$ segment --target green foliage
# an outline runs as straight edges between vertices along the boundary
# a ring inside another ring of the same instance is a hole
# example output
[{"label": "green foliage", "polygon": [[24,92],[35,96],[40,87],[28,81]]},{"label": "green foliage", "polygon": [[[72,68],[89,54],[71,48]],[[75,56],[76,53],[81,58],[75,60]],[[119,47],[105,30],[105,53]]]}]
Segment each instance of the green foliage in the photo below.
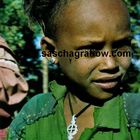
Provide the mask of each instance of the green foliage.
[{"label": "green foliage", "polygon": [[[133,36],[138,35],[140,35],[140,1],[138,0],[133,1],[131,0],[125,0],[127,4],[130,14],[131,18],[131,27],[133,35]],[[133,44],[136,44],[137,47],[139,45],[137,43],[139,42],[136,40],[132,41],[135,43]]]},{"label": "green foliage", "polygon": [[[23,5],[22,0],[4,0],[0,2],[0,32],[7,40],[8,44],[10,44],[10,47],[14,50],[19,49],[16,47],[23,47],[25,45],[24,34],[26,31],[24,29],[28,28],[28,19],[25,14],[23,9]],[[37,29],[38,27],[33,26],[35,27],[34,28],[37,32]]]},{"label": "green foliage", "polygon": [[25,40],[23,38],[23,32],[21,32],[22,28],[27,25],[27,18],[24,13],[22,9],[22,5],[20,0],[13,1],[11,0],[6,0],[2,1],[0,5],[1,5],[0,12],[0,31],[1,33],[10,45],[13,50],[16,50],[17,47],[21,47],[25,44]]},{"label": "green foliage", "polygon": [[[130,13],[131,19],[131,26],[133,38],[132,39],[132,47],[134,51],[134,60],[136,61],[140,60],[140,1],[138,0],[125,0],[125,2],[126,2]],[[133,76],[133,80],[131,81],[135,81],[130,84],[131,90],[131,91],[136,92],[140,92],[140,67],[138,66],[134,66],[131,68],[131,72],[132,72],[131,74],[133,75],[132,73],[135,73],[134,75],[136,76],[134,78]]]}]

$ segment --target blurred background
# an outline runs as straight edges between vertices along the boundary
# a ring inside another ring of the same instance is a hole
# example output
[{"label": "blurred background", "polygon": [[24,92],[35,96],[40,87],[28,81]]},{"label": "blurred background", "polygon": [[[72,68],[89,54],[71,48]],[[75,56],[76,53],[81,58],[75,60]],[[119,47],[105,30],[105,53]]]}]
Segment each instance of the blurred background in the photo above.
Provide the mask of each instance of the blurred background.
[{"label": "blurred background", "polygon": [[[49,80],[53,79],[53,74],[58,72],[54,70],[57,68],[51,64],[48,64],[46,59],[42,58],[41,53],[40,40],[43,35],[41,30],[38,25],[36,25],[30,22],[29,21],[28,17],[24,13],[22,0],[0,0],[0,35],[4,37],[12,50],[14,51],[17,60],[21,70],[21,72],[27,81],[29,85],[29,90],[27,98],[27,100],[38,93],[47,92],[47,84]],[[133,92],[140,92],[140,1],[138,0],[125,0],[129,9],[130,13],[132,26],[131,25],[133,35],[132,38],[132,44],[134,51],[134,55],[132,61],[132,65],[129,71],[129,75],[131,79],[131,80],[128,81],[129,90]],[[50,69],[50,73],[48,74],[48,67]],[[48,80],[48,75],[49,75],[50,78]]]}]

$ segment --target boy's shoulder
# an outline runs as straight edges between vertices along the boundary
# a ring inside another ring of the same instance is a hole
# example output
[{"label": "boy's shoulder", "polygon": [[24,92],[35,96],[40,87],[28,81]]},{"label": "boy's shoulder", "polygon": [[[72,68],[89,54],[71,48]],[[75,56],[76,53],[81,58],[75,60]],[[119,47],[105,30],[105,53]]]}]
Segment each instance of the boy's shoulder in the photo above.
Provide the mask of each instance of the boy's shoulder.
[{"label": "boy's shoulder", "polygon": [[131,127],[135,127],[140,128],[140,93],[124,93],[123,96],[123,100],[124,110],[127,117],[128,122],[128,126]]},{"label": "boy's shoulder", "polygon": [[10,136],[11,134],[13,135],[9,137],[14,137],[20,135],[21,132],[26,126],[27,125],[33,124],[35,122],[39,119],[53,113],[53,110],[56,104],[56,100],[52,94],[50,93],[45,94],[45,93],[43,94],[39,94],[30,99],[29,102],[27,102],[18,114],[11,124],[9,130],[10,128],[9,132],[10,130]]}]

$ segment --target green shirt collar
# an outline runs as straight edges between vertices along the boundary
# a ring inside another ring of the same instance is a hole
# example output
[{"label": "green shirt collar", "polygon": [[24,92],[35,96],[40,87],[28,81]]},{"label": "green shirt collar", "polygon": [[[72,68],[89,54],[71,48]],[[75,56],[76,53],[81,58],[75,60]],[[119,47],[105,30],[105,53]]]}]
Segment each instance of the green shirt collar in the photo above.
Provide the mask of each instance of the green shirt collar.
[{"label": "green shirt collar", "polygon": [[65,96],[67,89],[65,85],[61,85],[59,84],[54,80],[49,83],[49,88],[51,92],[54,96],[56,100],[59,100]]}]

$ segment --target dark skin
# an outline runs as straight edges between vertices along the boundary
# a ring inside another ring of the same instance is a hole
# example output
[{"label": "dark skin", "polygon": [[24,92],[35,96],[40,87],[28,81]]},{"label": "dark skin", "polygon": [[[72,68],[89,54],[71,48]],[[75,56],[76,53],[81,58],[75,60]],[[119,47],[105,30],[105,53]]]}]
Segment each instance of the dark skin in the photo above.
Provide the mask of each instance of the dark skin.
[{"label": "dark skin", "polygon": [[[64,50],[73,51],[77,50],[96,49],[102,51],[107,51],[111,54],[114,49],[118,49],[120,51],[131,51],[130,47],[128,43],[129,39],[131,33],[129,25],[129,19],[128,12],[121,0],[94,0],[80,1],[76,1],[70,2],[70,4],[64,8],[62,15],[59,20],[59,23],[57,31],[57,40],[55,41],[47,37],[44,38],[46,42],[52,45],[57,51]],[[56,58],[55,63],[59,63],[62,70],[68,79],[77,85],[77,87],[81,87],[83,92],[75,93],[71,90],[70,94],[73,105],[73,109],[75,114],[81,110],[89,102],[93,104],[98,100],[103,101],[107,100],[117,95],[116,90],[119,92],[120,83],[123,79],[130,65],[131,57],[111,57],[81,57],[78,59],[72,59],[70,62],[70,58]],[[76,139],[78,139],[82,131],[87,127],[93,127],[93,120],[92,107],[90,107],[78,118],[77,122],[79,129]],[[65,103],[64,101],[66,121],[69,124],[71,119],[71,114],[69,108],[69,103],[66,96]]]}]

